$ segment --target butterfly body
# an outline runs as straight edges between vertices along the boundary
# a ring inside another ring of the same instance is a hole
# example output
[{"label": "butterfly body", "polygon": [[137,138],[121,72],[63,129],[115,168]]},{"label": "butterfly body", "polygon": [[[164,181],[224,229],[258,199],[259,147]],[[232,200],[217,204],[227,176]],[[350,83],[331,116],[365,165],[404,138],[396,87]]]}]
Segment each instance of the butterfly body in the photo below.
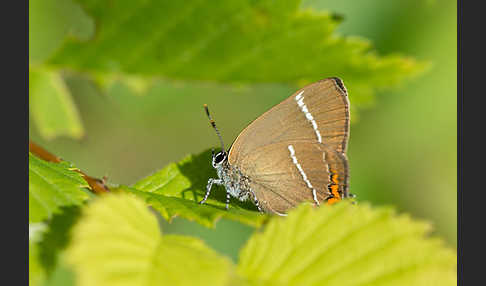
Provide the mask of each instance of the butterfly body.
[{"label": "butterfly body", "polygon": [[251,189],[250,182],[250,178],[244,175],[238,167],[230,165],[227,159],[227,153],[222,151],[215,155],[213,153],[212,165],[216,170],[218,177],[218,179],[211,178],[208,180],[207,191],[202,203],[206,200],[209,194],[211,188],[213,184],[221,185],[224,186],[227,192],[227,201],[226,208],[228,208],[228,203],[230,195],[236,198],[241,201],[245,201],[253,197],[253,199],[258,208],[259,206],[258,201],[254,193]]},{"label": "butterfly body", "polygon": [[226,159],[221,165],[217,167],[217,172],[218,176],[222,181],[222,183],[230,195],[242,201],[246,201],[249,197],[251,193],[250,183],[250,179],[242,173],[239,169],[235,167],[230,165]]},{"label": "butterfly body", "polygon": [[[227,153],[222,143],[222,151],[213,155],[212,164],[217,171],[218,179],[209,179],[205,196],[201,203],[205,203],[213,184],[223,185],[227,192],[227,208],[230,196],[236,197],[240,200],[252,200],[260,211],[283,214],[289,209],[304,201],[309,201],[317,205],[324,203],[332,203],[348,197],[348,165],[345,153],[349,134],[349,103],[346,90],[341,80],[337,78],[328,78],[304,87],[259,117],[241,132]],[[213,120],[209,119],[219,135]]]}]

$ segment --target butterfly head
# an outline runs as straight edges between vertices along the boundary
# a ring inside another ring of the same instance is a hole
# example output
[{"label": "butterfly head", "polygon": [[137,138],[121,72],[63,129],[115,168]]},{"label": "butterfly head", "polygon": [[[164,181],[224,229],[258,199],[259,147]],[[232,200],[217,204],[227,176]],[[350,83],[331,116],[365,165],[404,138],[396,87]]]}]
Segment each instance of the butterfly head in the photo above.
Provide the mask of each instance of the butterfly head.
[{"label": "butterfly head", "polygon": [[213,151],[212,158],[212,166],[217,169],[220,168],[227,159],[227,155],[226,151],[221,151],[216,154]]}]

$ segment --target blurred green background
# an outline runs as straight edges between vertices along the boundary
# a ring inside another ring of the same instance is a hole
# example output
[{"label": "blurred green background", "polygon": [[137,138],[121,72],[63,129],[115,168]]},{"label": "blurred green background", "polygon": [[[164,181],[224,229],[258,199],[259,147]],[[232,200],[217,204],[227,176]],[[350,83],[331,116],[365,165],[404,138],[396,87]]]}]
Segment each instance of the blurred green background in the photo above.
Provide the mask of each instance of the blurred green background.
[{"label": "blurred green background", "polygon": [[[337,29],[339,35],[363,37],[371,41],[380,54],[400,53],[432,64],[425,73],[391,91],[382,91],[353,117],[348,152],[350,164],[350,189],[357,197],[357,201],[369,201],[375,205],[393,205],[400,211],[431,222],[437,235],[443,236],[450,246],[455,247],[457,226],[456,149],[457,34],[456,1],[425,1],[413,0],[387,1],[383,0],[351,1],[308,0],[301,3],[301,9],[328,10],[344,17]],[[111,183],[131,184],[172,162],[180,160],[187,154],[197,154],[209,148],[218,146],[217,138],[207,121],[201,105],[208,104],[228,146],[249,122],[294,92],[296,87],[283,84],[229,85],[198,81],[159,81],[143,96],[134,95],[124,85],[114,84],[105,94],[87,79],[67,73],[65,78],[79,112],[85,130],[82,138],[78,140],[60,137],[48,140],[42,136],[30,117],[30,138],[53,153],[73,163],[82,170],[94,177],[108,176]],[[164,232],[191,234],[203,238],[211,247],[236,259],[239,248],[253,231],[250,227],[226,220],[220,221],[215,229],[209,229],[182,219],[176,219],[170,224],[162,221]],[[30,51],[31,63],[50,54],[55,44],[51,39],[66,31],[48,30],[30,26]],[[35,3],[30,5],[31,17],[35,16]],[[353,104],[353,90],[349,90],[351,106]]]}]

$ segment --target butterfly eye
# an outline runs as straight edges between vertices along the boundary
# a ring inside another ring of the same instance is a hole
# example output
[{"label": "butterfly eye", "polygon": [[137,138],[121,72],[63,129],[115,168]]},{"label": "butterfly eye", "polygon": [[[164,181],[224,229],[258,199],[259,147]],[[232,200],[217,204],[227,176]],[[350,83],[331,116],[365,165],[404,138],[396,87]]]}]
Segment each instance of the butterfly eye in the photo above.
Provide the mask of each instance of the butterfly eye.
[{"label": "butterfly eye", "polygon": [[217,164],[221,163],[226,157],[226,153],[224,152],[219,152],[216,156],[214,162]]}]

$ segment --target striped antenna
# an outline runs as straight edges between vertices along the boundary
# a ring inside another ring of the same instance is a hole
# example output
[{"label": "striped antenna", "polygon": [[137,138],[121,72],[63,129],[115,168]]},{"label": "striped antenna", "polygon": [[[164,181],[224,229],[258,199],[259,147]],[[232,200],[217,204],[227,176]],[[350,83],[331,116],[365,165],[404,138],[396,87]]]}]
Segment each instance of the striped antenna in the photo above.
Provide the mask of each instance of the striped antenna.
[{"label": "striped antenna", "polygon": [[220,133],[216,126],[215,122],[212,118],[209,112],[209,110],[207,104],[204,104],[204,108],[212,126],[216,132],[219,138],[221,145],[223,153],[224,152],[225,152],[224,144]]}]

